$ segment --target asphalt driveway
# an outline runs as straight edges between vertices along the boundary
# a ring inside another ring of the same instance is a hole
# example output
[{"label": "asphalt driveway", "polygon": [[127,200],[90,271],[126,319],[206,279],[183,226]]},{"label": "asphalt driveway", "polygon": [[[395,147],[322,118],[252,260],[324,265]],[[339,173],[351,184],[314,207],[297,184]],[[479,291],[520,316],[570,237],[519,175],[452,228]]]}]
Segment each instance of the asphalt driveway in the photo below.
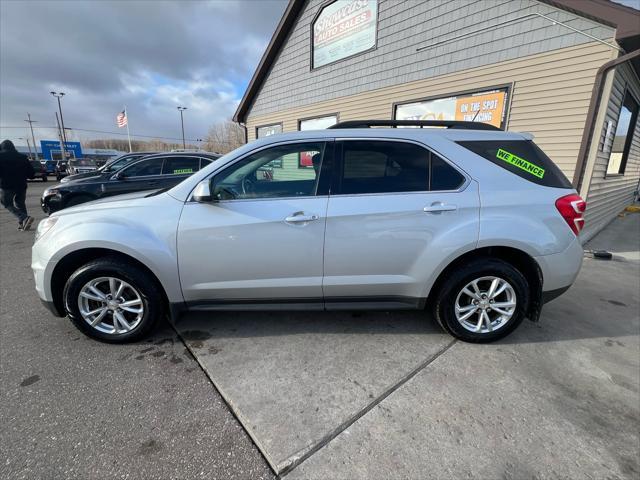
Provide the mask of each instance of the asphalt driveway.
[{"label": "asphalt driveway", "polygon": [[[109,345],[90,340],[76,330],[68,320],[53,317],[40,304],[35,292],[29,264],[34,232],[17,232],[15,220],[4,209],[0,209],[0,396],[0,479],[63,478],[101,479],[114,478],[148,479],[169,478],[273,478],[273,474],[259,452],[172,328],[166,325],[147,341],[123,346]],[[28,209],[39,220],[43,215],[37,203],[45,184],[31,183],[28,194]]]}]

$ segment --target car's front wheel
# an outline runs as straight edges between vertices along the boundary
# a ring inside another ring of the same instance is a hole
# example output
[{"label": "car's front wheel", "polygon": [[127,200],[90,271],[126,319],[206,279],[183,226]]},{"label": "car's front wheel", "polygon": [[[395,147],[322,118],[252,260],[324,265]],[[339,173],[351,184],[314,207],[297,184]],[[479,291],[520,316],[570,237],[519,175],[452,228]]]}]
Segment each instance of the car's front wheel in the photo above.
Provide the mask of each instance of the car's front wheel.
[{"label": "car's front wheel", "polygon": [[123,343],[137,340],[147,335],[163,314],[163,301],[157,284],[145,270],[116,258],[101,258],[84,265],[73,273],[68,280],[63,293],[66,312],[75,326],[88,336],[103,341],[113,343]]},{"label": "car's front wheel", "polygon": [[504,337],[513,331],[524,319],[529,301],[529,287],[526,279],[521,272],[505,261],[498,259],[487,258],[475,260],[453,271],[437,293],[434,308],[434,315],[442,327],[452,335],[464,341],[478,343],[484,343],[494,341]]}]

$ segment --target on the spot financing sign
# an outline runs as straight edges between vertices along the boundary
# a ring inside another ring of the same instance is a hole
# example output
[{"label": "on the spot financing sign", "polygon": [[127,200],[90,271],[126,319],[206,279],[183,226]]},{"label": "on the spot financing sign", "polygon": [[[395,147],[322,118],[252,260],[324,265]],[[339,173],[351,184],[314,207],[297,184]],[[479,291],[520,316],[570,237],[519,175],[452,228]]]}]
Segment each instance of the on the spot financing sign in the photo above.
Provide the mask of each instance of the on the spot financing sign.
[{"label": "on the spot financing sign", "polygon": [[375,46],[376,38],[377,12],[377,0],[338,0],[323,8],[313,25],[313,68],[319,67],[367,50]]},{"label": "on the spot financing sign", "polygon": [[486,123],[502,128],[505,116],[507,88],[480,92],[467,95],[433,99],[429,100],[397,105],[394,117],[399,120],[449,120],[472,121]]}]

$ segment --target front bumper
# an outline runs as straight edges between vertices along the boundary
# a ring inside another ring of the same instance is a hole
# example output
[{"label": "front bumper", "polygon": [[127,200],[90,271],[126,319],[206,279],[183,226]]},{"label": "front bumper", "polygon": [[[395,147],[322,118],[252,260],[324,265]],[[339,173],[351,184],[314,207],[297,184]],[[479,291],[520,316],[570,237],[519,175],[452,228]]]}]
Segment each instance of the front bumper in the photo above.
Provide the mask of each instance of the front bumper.
[{"label": "front bumper", "polygon": [[50,195],[46,197],[41,197],[41,207],[44,213],[48,215],[59,210],[63,209],[62,202],[62,198],[60,194],[53,194],[55,195]]}]

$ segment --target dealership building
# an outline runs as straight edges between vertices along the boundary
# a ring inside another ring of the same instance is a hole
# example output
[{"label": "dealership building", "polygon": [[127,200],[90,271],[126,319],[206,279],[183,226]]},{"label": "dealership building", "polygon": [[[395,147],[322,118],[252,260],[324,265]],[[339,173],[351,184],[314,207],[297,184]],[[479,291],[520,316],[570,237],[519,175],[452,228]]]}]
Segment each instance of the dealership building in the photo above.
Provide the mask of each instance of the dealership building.
[{"label": "dealership building", "polygon": [[529,132],[578,189],[589,205],[584,239],[590,238],[635,199],[640,181],[640,127],[637,120],[640,101],[640,11],[604,0],[291,0],[257,68],[233,119],[246,126],[248,140],[288,131],[325,128],[339,121],[363,119],[435,119],[487,122],[505,130]]}]

